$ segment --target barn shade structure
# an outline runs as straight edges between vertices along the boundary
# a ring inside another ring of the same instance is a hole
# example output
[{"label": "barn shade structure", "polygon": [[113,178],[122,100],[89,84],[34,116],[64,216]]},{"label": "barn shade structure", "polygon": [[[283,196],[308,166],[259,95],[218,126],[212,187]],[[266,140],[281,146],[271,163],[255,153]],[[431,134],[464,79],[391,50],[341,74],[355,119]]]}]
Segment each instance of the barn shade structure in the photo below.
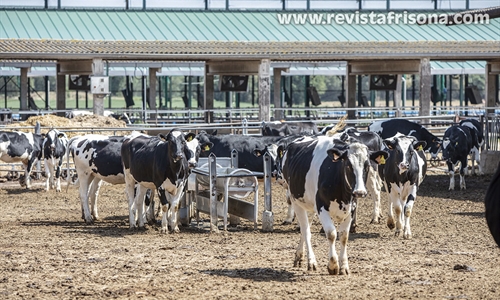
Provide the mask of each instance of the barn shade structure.
[{"label": "barn shade structure", "polygon": [[[356,107],[356,75],[397,75],[398,81],[402,74],[416,74],[420,76],[420,116],[429,116],[431,106],[431,61],[453,62],[486,60],[486,107],[495,106],[495,76],[500,73],[500,19],[490,18],[489,24],[474,24],[447,26],[439,24],[337,24],[313,25],[309,23],[280,25],[277,11],[189,11],[139,10],[37,9],[18,9],[2,8],[0,12],[0,64],[4,67],[17,67],[21,69],[21,84],[26,83],[30,66],[43,65],[44,60],[56,65],[57,79],[57,109],[65,109],[65,95],[64,91],[66,75],[82,75],[105,76],[105,65],[110,61],[118,65],[140,62],[149,68],[151,104],[155,105],[156,77],[162,70],[162,61],[185,63],[195,62],[204,66],[204,109],[212,109],[214,104],[214,75],[258,75],[260,120],[269,122],[271,101],[270,97],[271,75],[274,75],[275,87],[279,88],[282,75],[290,71],[289,64],[309,62],[322,63],[345,62],[346,100],[348,109]],[[93,94],[94,113],[102,115],[104,110],[102,95]],[[21,111],[28,108],[27,91],[26,87],[21,93]],[[275,107],[280,108],[281,104],[279,91],[273,100]],[[355,118],[355,110],[348,110],[348,117]],[[209,122],[213,119],[208,112],[205,120]],[[446,13],[437,11],[428,12],[418,11],[417,13]],[[306,13],[300,10],[286,13]],[[356,13],[347,11],[329,13]]]}]

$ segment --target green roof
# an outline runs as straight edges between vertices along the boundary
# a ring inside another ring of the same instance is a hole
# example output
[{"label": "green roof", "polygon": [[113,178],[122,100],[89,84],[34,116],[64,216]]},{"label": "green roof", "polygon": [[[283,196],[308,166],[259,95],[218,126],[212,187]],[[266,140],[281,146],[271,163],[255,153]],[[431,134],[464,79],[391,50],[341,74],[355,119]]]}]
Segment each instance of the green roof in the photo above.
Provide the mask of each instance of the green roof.
[{"label": "green roof", "polygon": [[[278,14],[310,14],[314,11],[163,11],[148,10],[144,11],[104,10],[0,9],[0,59],[86,59],[96,57],[111,59],[201,60],[216,59],[256,59],[269,58],[273,60],[335,60],[366,59],[416,59],[424,57],[443,60],[487,60],[500,58],[500,19],[491,19],[489,24],[460,25],[448,26],[437,24],[418,25],[402,24],[382,25],[344,24],[314,25],[310,24],[298,25],[279,25]],[[327,12],[317,11],[324,16],[328,13],[356,13],[352,11]],[[387,11],[380,11],[376,14],[387,15]],[[421,15],[427,12],[417,11]]]}]

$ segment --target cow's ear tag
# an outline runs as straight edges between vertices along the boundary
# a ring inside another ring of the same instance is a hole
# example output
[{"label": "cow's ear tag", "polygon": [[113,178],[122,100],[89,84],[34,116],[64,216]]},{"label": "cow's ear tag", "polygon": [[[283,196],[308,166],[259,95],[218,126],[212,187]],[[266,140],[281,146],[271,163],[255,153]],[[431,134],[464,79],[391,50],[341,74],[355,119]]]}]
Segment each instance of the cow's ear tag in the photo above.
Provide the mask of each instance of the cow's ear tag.
[{"label": "cow's ear tag", "polygon": [[193,136],[188,136],[187,140],[185,141],[190,142],[193,140]]},{"label": "cow's ear tag", "polygon": [[383,155],[381,155],[377,157],[377,161],[380,165],[384,165],[386,162],[386,161]]},{"label": "cow's ear tag", "polygon": [[388,149],[392,150],[394,148],[390,145],[387,145]]},{"label": "cow's ear tag", "polygon": [[418,151],[422,151],[423,150],[423,146],[421,145],[419,145],[417,149]]},{"label": "cow's ear tag", "polygon": [[455,146],[458,146],[458,142],[456,142]]},{"label": "cow's ear tag", "polygon": [[284,157],[283,156],[283,150],[281,150],[278,155],[279,155],[280,158]]},{"label": "cow's ear tag", "polygon": [[209,145],[205,145],[204,150],[205,151],[209,151],[210,150],[210,146]]}]

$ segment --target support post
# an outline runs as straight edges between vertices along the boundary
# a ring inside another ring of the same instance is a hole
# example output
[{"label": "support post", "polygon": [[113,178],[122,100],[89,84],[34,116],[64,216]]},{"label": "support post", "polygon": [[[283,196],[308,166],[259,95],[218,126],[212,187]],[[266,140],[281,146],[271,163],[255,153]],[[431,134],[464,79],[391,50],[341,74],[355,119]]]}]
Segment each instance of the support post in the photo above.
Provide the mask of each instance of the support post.
[{"label": "support post", "polygon": [[282,81],[281,74],[282,69],[278,68],[274,68],[273,71],[274,91],[274,109],[275,107],[274,115],[274,119],[275,121],[282,120],[283,118],[283,111],[279,109],[282,109],[281,96],[282,91],[281,86],[282,86],[281,81]]},{"label": "support post", "polygon": [[262,232],[272,232],[273,228],[274,218],[272,210],[272,204],[271,181],[271,175],[272,177],[271,168],[271,158],[267,151],[264,155],[264,209],[262,217]]},{"label": "support post", "polygon": [[351,75],[351,67],[352,67],[350,63],[348,63],[346,67],[346,78],[347,84],[346,97],[347,107],[349,110],[347,112],[348,119],[354,119],[356,118],[356,114],[354,109],[356,106],[356,75]]},{"label": "support post", "polygon": [[[156,73],[160,70],[157,68],[149,68],[149,85],[150,83],[149,90],[149,100],[148,98],[149,107],[152,111],[157,109],[156,104],[156,91],[157,75]],[[155,121],[157,117],[156,113],[152,113],[154,114],[151,114],[151,118]]]},{"label": "support post", "polygon": [[[94,115],[104,116],[104,95],[93,94],[93,111]],[[93,59],[92,66],[92,72],[93,76],[103,76],[104,74],[104,65],[102,59]]]},{"label": "support post", "polygon": [[45,86],[45,109],[49,110],[49,106],[50,100],[49,101],[50,90],[50,83],[49,76],[44,76]]},{"label": "support post", "polygon": [[205,123],[209,123],[207,124],[213,123],[213,111],[212,111],[214,107],[214,76],[212,75],[208,75],[208,65],[205,65],[204,88],[204,105],[203,109],[206,110],[205,115]]},{"label": "support post", "polygon": [[402,116],[402,111],[401,107],[402,97],[401,88],[402,90],[402,75],[400,74],[395,75],[397,76],[396,90],[394,94],[394,106],[396,110],[395,115],[398,119],[399,118]]},{"label": "support post", "polygon": [[[24,111],[28,110],[28,95],[29,91],[28,82],[28,73],[29,69],[27,68],[21,68],[20,71],[20,111]],[[25,120],[26,119],[26,115],[21,115],[21,120]]]},{"label": "support post", "polygon": [[[420,89],[419,114],[421,117],[425,117],[430,116],[431,100],[431,88],[432,80],[430,60],[429,58],[422,58],[420,62],[420,68],[419,72],[420,78]],[[422,123],[428,124],[430,119],[422,119]]]},{"label": "support post", "polygon": [[493,64],[489,62],[486,64],[485,77],[485,105],[487,108],[491,108],[492,109],[487,109],[487,114],[493,113],[495,112],[494,108],[496,104],[496,98],[495,94],[497,94],[496,83],[496,76],[492,71]]},{"label": "support post", "polygon": [[268,122],[270,121],[270,59],[262,59],[259,68],[259,86],[258,90],[259,96],[259,121],[263,121]]},{"label": "support post", "polygon": [[[56,109],[58,110],[62,110],[66,109],[66,75],[62,74],[60,74],[59,75],[61,67],[59,63],[57,66],[56,85]],[[60,116],[64,116],[64,112],[58,112],[57,115]]]}]

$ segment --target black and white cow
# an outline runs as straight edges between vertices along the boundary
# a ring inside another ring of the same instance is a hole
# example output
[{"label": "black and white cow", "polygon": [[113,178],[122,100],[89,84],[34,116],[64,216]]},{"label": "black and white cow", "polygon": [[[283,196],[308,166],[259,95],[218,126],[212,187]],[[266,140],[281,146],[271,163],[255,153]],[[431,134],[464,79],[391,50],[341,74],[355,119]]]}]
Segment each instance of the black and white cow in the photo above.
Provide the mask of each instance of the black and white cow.
[{"label": "black and white cow", "polygon": [[431,133],[425,128],[421,125],[417,123],[404,119],[395,118],[395,119],[386,120],[382,121],[376,121],[369,125],[368,130],[374,132],[378,134],[384,139],[390,138],[394,136],[399,133],[410,136],[414,136],[417,140],[426,142],[426,146],[424,147],[424,151],[428,151],[433,159],[437,158],[437,156],[441,148],[442,141],[437,137]]},{"label": "black and white cow", "polygon": [[65,157],[68,144],[68,139],[66,134],[56,129],[51,129],[45,136],[42,147],[43,147],[43,152],[42,156],[44,159],[44,165],[46,177],[46,191],[49,191],[49,189],[54,188],[57,192],[61,192],[60,181],[61,171],[61,167]]},{"label": "black and white cow", "polygon": [[[125,137],[121,136],[110,136],[90,134],[88,135],[72,138],[69,142],[68,151],[72,154],[79,183],[79,191],[82,208],[82,216],[86,223],[91,223],[98,218],[97,200],[99,191],[102,181],[112,184],[124,184],[125,180],[121,156],[121,148]],[[194,138],[194,134],[190,133],[185,136],[187,142],[186,144],[185,153],[189,166],[192,168],[196,167],[200,152],[208,150],[206,149],[212,145],[202,145]],[[89,210],[89,199],[90,201],[90,211]]]},{"label": "black and white cow", "polygon": [[[265,149],[268,145],[277,144],[277,142],[285,138],[280,136],[258,136],[236,135],[219,135],[209,134],[203,131],[196,136],[200,143],[212,143],[213,147],[208,151],[201,153],[200,157],[207,157],[212,153],[214,153],[216,157],[231,157],[231,152],[234,148],[238,153],[238,168],[244,168],[256,172],[264,172],[263,163],[263,156],[256,156],[254,152],[257,149]],[[272,163],[274,164],[274,158]]]},{"label": "black and white cow", "polygon": [[[484,139],[483,128],[481,124],[478,120],[474,119],[465,119],[460,121],[459,125],[469,127],[472,140],[472,147],[471,151],[472,159],[476,161],[479,169],[479,175],[483,175],[482,168],[480,162],[480,150],[484,143]],[[475,168],[473,168],[472,171],[473,175],[475,172]]]},{"label": "black and white cow", "polygon": [[[384,165],[380,165],[379,172],[389,196],[389,205],[387,225],[390,229],[396,228],[395,235],[399,236],[402,229],[405,240],[412,237],[410,225],[410,219],[419,186],[425,177],[427,168],[425,153],[423,151],[426,141],[419,141],[414,137],[399,134],[391,138],[384,140],[389,152],[389,156]],[[393,208],[396,216],[393,215]]]},{"label": "black and white cow", "polygon": [[276,121],[272,122],[262,122],[262,136],[278,136],[301,135],[313,135],[318,134],[318,130],[317,125],[313,122],[304,121],[302,122],[285,122]]},{"label": "black and white cow", "polygon": [[38,134],[19,132],[0,131],[0,159],[6,163],[23,162],[25,170],[24,179],[20,180],[22,186],[26,186],[27,189],[31,188],[31,180],[30,175],[35,162],[41,159],[42,151],[43,136]]},{"label": "black and white cow", "polygon": [[460,189],[466,189],[465,176],[468,169],[468,156],[471,151],[473,143],[473,138],[471,134],[471,130],[468,126],[453,125],[444,132],[442,151],[443,151],[443,158],[447,163],[450,180],[449,190],[454,190],[455,186],[455,182],[454,178],[455,174],[455,168],[460,162]]},{"label": "black and white cow", "polygon": [[[316,138],[305,137],[289,144],[284,153],[282,160],[283,177],[287,184],[287,196],[291,201],[297,216],[301,231],[301,237],[295,255],[294,266],[300,265],[304,255],[304,241],[307,249],[308,270],[317,270],[317,262],[312,248],[310,227],[307,212],[317,212],[329,243],[329,262],[327,267],[330,274],[348,274],[349,270],[347,254],[347,244],[353,208],[353,199],[359,197],[365,197],[367,193],[365,183],[370,167],[370,160],[380,161],[387,156],[387,152],[382,151],[374,152],[369,151],[367,146],[355,141],[349,143],[329,137],[321,136]],[[337,230],[333,222],[339,222],[339,237],[341,245],[340,254],[340,262],[335,249],[335,241],[337,237]]]},{"label": "black and white cow", "polygon": [[[125,189],[129,204],[129,222],[130,228],[136,228],[136,215],[138,227],[144,227],[144,197],[148,189],[157,190],[163,210],[161,232],[167,232],[167,208],[169,217],[168,224],[174,232],[178,232],[177,219],[178,205],[189,175],[188,161],[185,154],[186,140],[182,131],[178,129],[172,129],[167,135],[161,134],[151,137],[138,134],[133,134],[125,138],[121,148],[121,153],[126,185]],[[136,183],[138,184],[136,196],[134,192]]]},{"label": "black and white cow", "polygon": [[500,164],[499,164],[496,172],[493,176],[486,193],[485,200],[485,215],[488,227],[494,239],[498,246],[500,246]]}]

